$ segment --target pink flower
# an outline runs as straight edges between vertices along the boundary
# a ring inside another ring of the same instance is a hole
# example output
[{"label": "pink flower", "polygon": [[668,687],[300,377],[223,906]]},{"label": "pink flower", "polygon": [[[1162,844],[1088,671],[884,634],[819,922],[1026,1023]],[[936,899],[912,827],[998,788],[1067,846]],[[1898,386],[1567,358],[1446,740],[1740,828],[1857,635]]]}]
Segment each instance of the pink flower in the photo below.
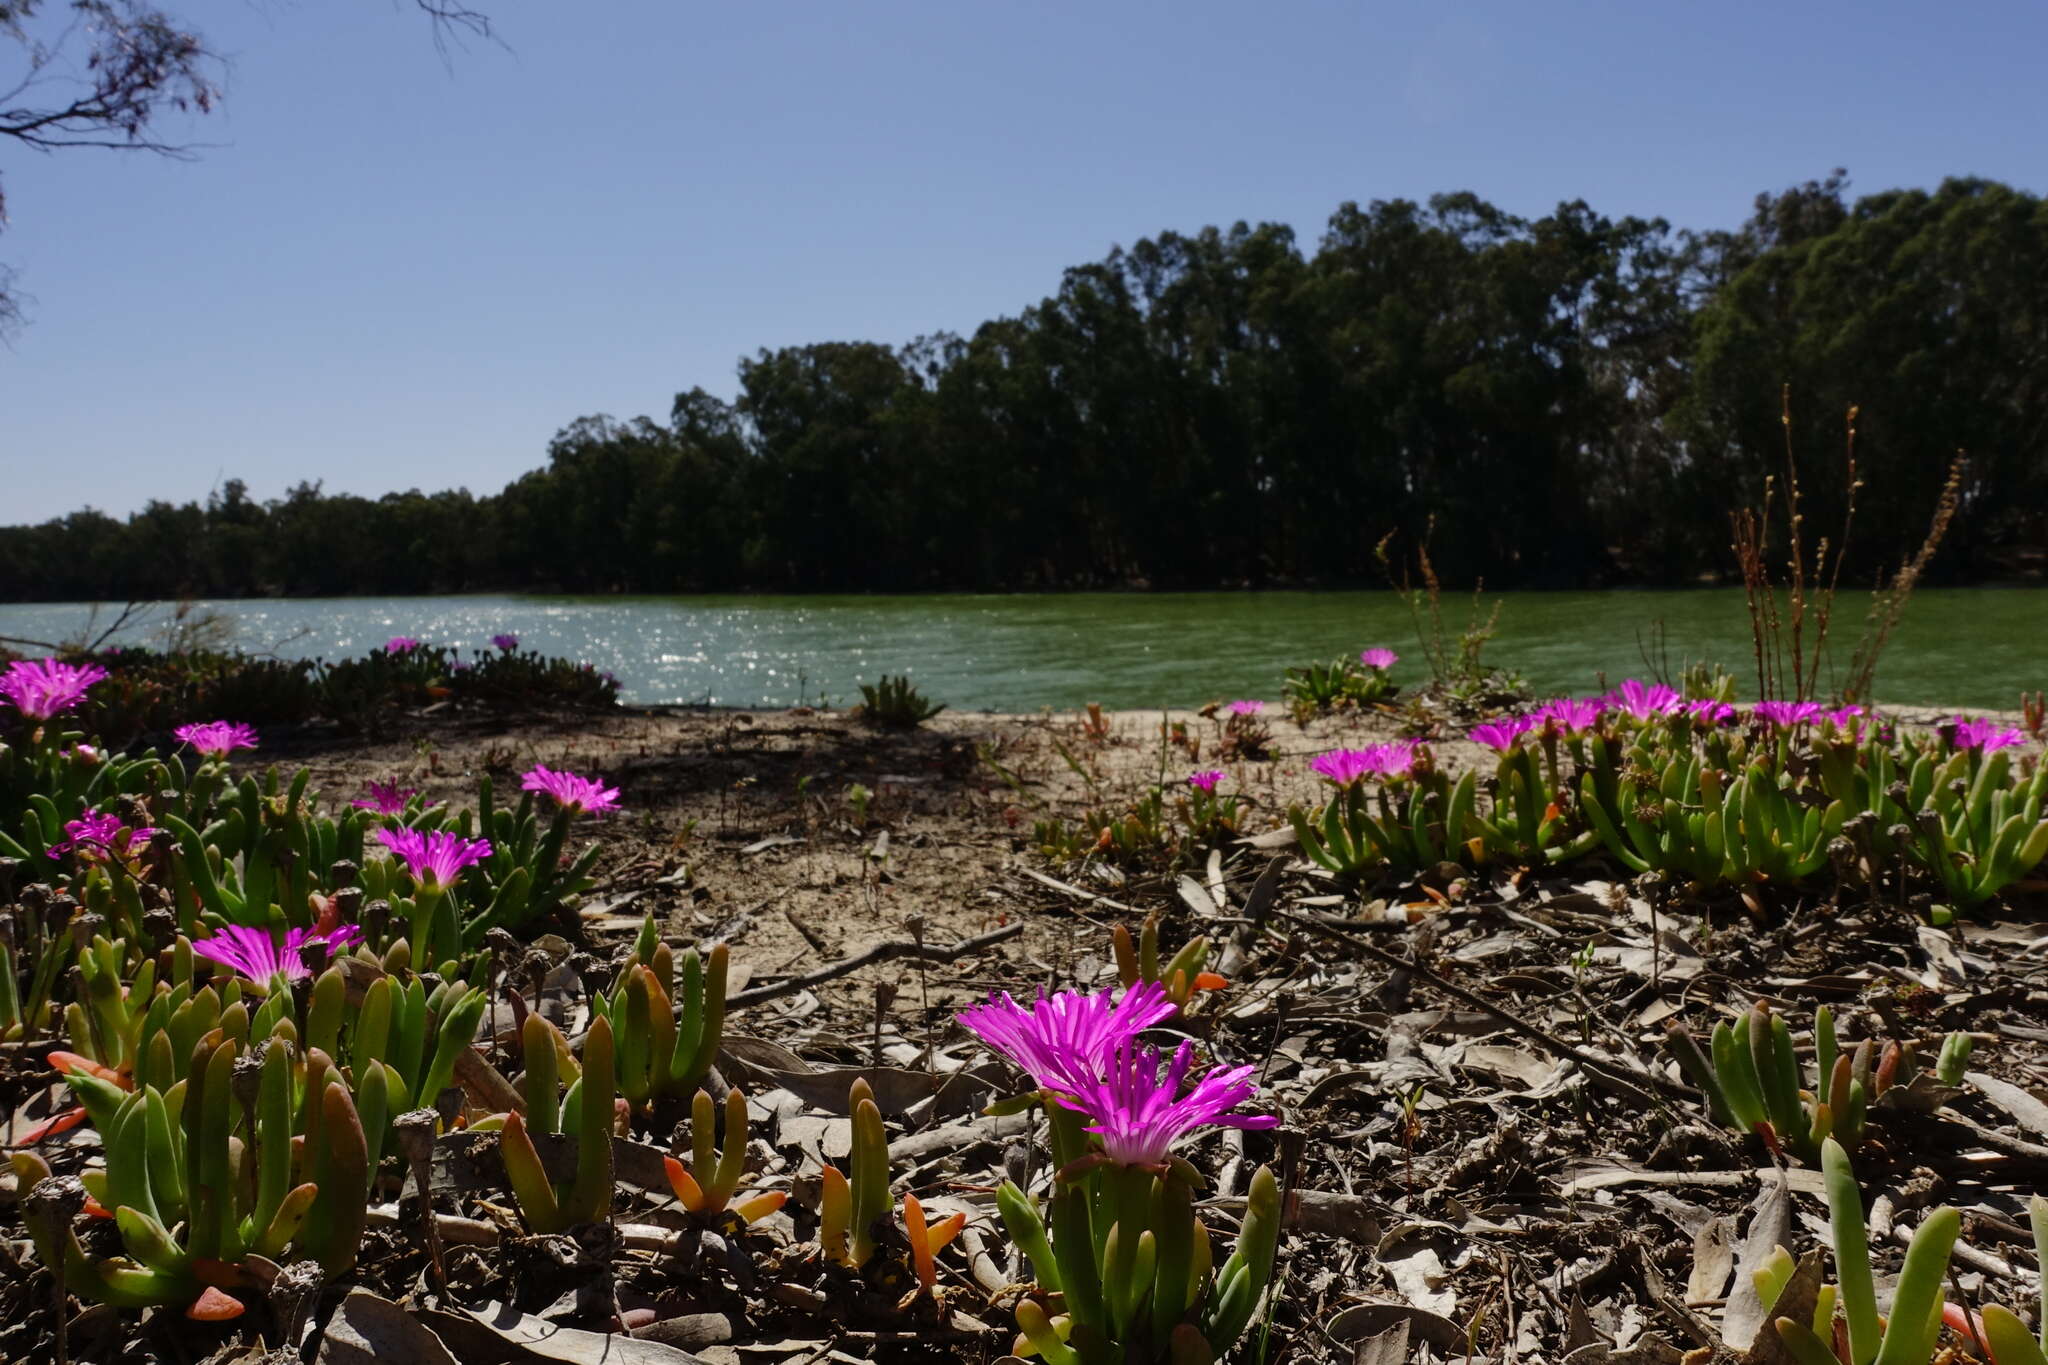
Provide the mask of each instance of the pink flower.
[{"label": "pink flower", "polygon": [[1522,715],[1502,718],[1472,728],[1467,737],[1474,742],[1487,745],[1504,754],[1516,746],[1520,736],[1536,727],[1539,721],[1533,716]]},{"label": "pink flower", "polygon": [[212,936],[192,942],[193,952],[235,970],[252,981],[267,983],[280,975],[287,981],[307,978],[312,974],[304,958],[306,949],[316,943],[324,943],[331,955],[360,941],[363,935],[360,926],[346,924],[325,935],[312,928],[291,929],[280,945],[269,930],[228,925]]},{"label": "pink flower", "polygon": [[406,863],[414,879],[423,890],[440,890],[451,886],[465,869],[491,856],[492,848],[487,839],[466,839],[455,832],[381,828],[375,831],[378,840]]},{"label": "pink flower", "polygon": [[0,677],[0,693],[24,716],[32,720],[45,721],[69,709],[82,700],[90,687],[108,676],[107,670],[97,665],[75,665],[53,658],[32,661],[20,660],[11,663]]},{"label": "pink flower", "polygon": [[1821,717],[1824,709],[1820,703],[1811,701],[1799,702],[1776,700],[1764,700],[1756,703],[1752,709],[1752,715],[1781,729],[1789,729]]},{"label": "pink flower", "polygon": [[1312,770],[1339,787],[1350,786],[1374,771],[1368,750],[1347,748],[1329,751],[1313,758],[1309,764]]},{"label": "pink flower", "polygon": [[619,793],[618,788],[606,788],[597,780],[537,765],[522,776],[522,790],[546,794],[565,810],[596,814],[616,809]]},{"label": "pink flower", "polygon": [[1395,651],[1382,647],[1373,647],[1361,651],[1360,660],[1365,666],[1381,671],[1388,670],[1398,662],[1399,656]]},{"label": "pink flower", "polygon": [[413,637],[400,635],[392,637],[386,642],[384,649],[386,653],[395,655],[408,653],[421,647],[421,641]]},{"label": "pink flower", "polygon": [[502,651],[509,652],[516,650],[519,646],[519,640],[517,636],[509,633],[499,633],[491,636],[491,644]]},{"label": "pink flower", "polygon": [[1177,1094],[1192,1065],[1193,1043],[1182,1042],[1162,1076],[1159,1052],[1126,1041],[1117,1048],[1104,1076],[1076,1092],[1072,1106],[1098,1120],[1087,1130],[1100,1135],[1107,1156],[1126,1166],[1153,1166],[1165,1161],[1175,1143],[1200,1127],[1215,1125],[1258,1131],[1276,1126],[1279,1119],[1270,1115],[1238,1115],[1228,1112],[1255,1095],[1252,1066],[1213,1070],[1198,1080],[1186,1095]]},{"label": "pink flower", "polygon": [[1544,703],[1534,714],[1539,721],[1569,736],[1580,735],[1594,727],[1604,712],[1602,700],[1595,698],[1578,699],[1559,697]]},{"label": "pink flower", "polygon": [[2003,748],[2020,745],[2025,742],[2025,735],[2017,728],[1999,728],[1998,722],[1981,719],[1966,719],[1958,714],[1953,724],[1953,743],[1958,750],[1980,750],[1987,754]]},{"label": "pink flower", "polygon": [[958,1022],[1031,1077],[1041,1086],[1075,1095],[1100,1082],[1117,1049],[1176,1011],[1161,982],[1151,981],[1134,984],[1113,1004],[1110,990],[1087,994],[1065,990],[1048,997],[1042,989],[1035,1004],[1027,1009],[1007,993],[992,994],[987,1003],[959,1013]]},{"label": "pink flower", "polygon": [[404,812],[408,799],[417,794],[417,788],[400,788],[396,782],[384,783],[372,780],[366,783],[367,797],[351,801],[352,806],[362,809],[373,810],[385,815],[396,815]]},{"label": "pink flower", "polygon": [[88,812],[80,818],[67,822],[65,828],[67,837],[51,845],[47,851],[49,858],[59,859],[67,852],[76,852],[81,858],[126,857],[137,852],[161,831],[153,827],[127,828],[118,816],[101,812]]},{"label": "pink flower", "polygon": [[1859,739],[1864,718],[1869,714],[1863,706],[1851,704],[1829,712],[1823,717],[1837,731],[1853,740]]},{"label": "pink flower", "polygon": [[1186,779],[1187,784],[1213,796],[1220,782],[1227,774],[1222,770],[1202,770],[1190,774]]},{"label": "pink flower", "polygon": [[1366,752],[1372,773],[1389,780],[1406,777],[1411,773],[1415,760],[1416,741],[1400,740],[1369,747]]},{"label": "pink flower", "polygon": [[1714,727],[1731,723],[1736,715],[1736,709],[1732,704],[1709,698],[1696,700],[1685,705],[1684,713],[1693,718],[1697,724],[1706,727]]},{"label": "pink flower", "polygon": [[1619,689],[1602,699],[1605,704],[1625,711],[1637,721],[1647,721],[1657,716],[1668,715],[1678,710],[1681,698],[1675,689],[1663,684],[1650,685],[1634,679],[1624,681]]},{"label": "pink flower", "polygon": [[1350,786],[1368,775],[1389,779],[1407,776],[1413,765],[1415,744],[1411,741],[1396,741],[1361,749],[1338,749],[1317,756],[1309,762],[1311,769],[1339,787]]},{"label": "pink flower", "polygon": [[1264,700],[1248,699],[1232,700],[1226,707],[1232,715],[1241,716],[1257,715],[1264,710],[1265,704]]},{"label": "pink flower", "polygon": [[254,727],[238,722],[216,721],[179,726],[173,732],[176,738],[190,745],[208,759],[224,759],[232,750],[257,747],[258,735]]}]

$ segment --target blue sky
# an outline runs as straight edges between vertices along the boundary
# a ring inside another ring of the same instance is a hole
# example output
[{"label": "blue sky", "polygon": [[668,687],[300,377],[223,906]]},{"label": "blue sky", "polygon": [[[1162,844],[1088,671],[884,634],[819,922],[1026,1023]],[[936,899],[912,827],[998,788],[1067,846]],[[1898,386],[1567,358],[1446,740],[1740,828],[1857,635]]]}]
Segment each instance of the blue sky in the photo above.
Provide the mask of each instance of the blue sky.
[{"label": "blue sky", "polygon": [[[1062,269],[1149,234],[1249,219],[1291,222],[1309,248],[1336,204],[1465,189],[1532,216],[1567,198],[1696,227],[1735,225],[1756,194],[1847,166],[1858,193],[1979,173],[2040,191],[2046,183],[2039,60],[2048,43],[2048,7],[2031,0],[1976,4],[1218,3],[917,2],[707,4],[684,0],[485,0],[507,47],[471,42],[443,59],[409,0],[164,0],[232,58],[222,112],[188,126],[196,161],[83,151],[43,157],[0,146],[10,217],[0,252],[32,299],[29,324],[0,355],[0,522],[39,520],[87,504],[124,514],[154,496],[183,501],[234,475],[268,498],[303,478],[353,492],[462,486],[487,493],[542,461],[549,436],[581,413],[665,414],[678,389],[734,390],[736,359],[759,348],[826,340],[902,340],[1015,312],[1055,289]],[[12,47],[0,49],[0,86],[12,84]]]}]

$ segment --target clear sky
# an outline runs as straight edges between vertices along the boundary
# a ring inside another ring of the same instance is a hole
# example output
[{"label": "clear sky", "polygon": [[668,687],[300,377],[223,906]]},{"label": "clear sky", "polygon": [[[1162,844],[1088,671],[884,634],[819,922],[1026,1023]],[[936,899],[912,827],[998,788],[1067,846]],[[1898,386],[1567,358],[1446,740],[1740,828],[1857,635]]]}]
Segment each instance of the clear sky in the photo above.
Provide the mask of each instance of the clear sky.
[{"label": "clear sky", "polygon": [[[853,338],[895,342],[1016,312],[1055,289],[1062,269],[1154,232],[1268,219],[1292,223],[1309,249],[1336,204],[1468,188],[1514,212],[1538,216],[1565,198],[1694,227],[1734,226],[1758,193],[1848,167],[1855,193],[1978,173],[2040,191],[2048,184],[2042,76],[2048,9],[2040,0],[1834,3],[1328,3],[823,0],[482,0],[507,46],[471,42],[443,60],[410,0],[164,0],[232,58],[222,112],[188,126],[196,161],[77,150],[47,158],[0,146],[10,218],[0,252],[32,299],[29,324],[0,355],[0,523],[39,520],[88,504],[122,514],[157,496],[182,502],[235,475],[265,499],[303,478],[355,493],[461,486],[488,493],[542,461],[549,436],[579,414],[666,415],[673,393],[694,385],[731,395],[738,357],[764,347]],[[17,48],[0,44],[0,87],[12,84]]]}]

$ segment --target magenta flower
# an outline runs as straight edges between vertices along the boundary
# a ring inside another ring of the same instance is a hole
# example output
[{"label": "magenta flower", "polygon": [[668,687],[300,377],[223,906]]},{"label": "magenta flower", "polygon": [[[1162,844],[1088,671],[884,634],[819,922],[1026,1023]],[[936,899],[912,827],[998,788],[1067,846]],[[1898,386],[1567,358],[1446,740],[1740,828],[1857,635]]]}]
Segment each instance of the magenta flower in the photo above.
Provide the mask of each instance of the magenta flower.
[{"label": "magenta flower", "polygon": [[465,869],[490,856],[492,849],[487,839],[466,839],[451,831],[426,832],[407,828],[380,828],[375,833],[379,841],[404,862],[422,890],[440,890],[451,886]]},{"label": "magenta flower", "polygon": [[1317,756],[1309,762],[1311,769],[1339,787],[1349,786],[1368,776],[1392,779],[1407,776],[1413,767],[1415,743],[1411,741],[1396,741],[1361,749],[1338,749]]},{"label": "magenta flower", "polygon": [[1370,750],[1345,748],[1329,751],[1311,759],[1310,766],[1313,771],[1340,787],[1350,786],[1376,771]]},{"label": "magenta flower", "polygon": [[1248,699],[1240,699],[1229,702],[1227,708],[1232,715],[1239,716],[1248,716],[1260,714],[1265,708],[1264,700]]},{"label": "magenta flower", "polygon": [[1859,719],[1868,714],[1865,708],[1859,705],[1851,704],[1826,713],[1825,719],[1838,728],[1846,728]]},{"label": "magenta flower", "polygon": [[994,1050],[1032,1077],[1040,1086],[1076,1096],[1101,1083],[1116,1052],[1143,1031],[1176,1012],[1162,982],[1142,981],[1127,989],[1114,1004],[1109,990],[1088,994],[1064,990],[1048,997],[1041,988],[1036,1004],[1027,1009],[1007,993],[992,994],[987,1003],[961,1012],[957,1020]]},{"label": "magenta flower", "polygon": [[1198,1128],[1215,1125],[1262,1131],[1276,1126],[1279,1119],[1270,1115],[1239,1115],[1228,1112],[1255,1095],[1251,1066],[1210,1070],[1185,1096],[1177,1093],[1193,1062],[1193,1043],[1183,1041],[1162,1076],[1158,1051],[1126,1042],[1117,1049],[1104,1076],[1076,1093],[1074,1107],[1098,1120],[1087,1130],[1099,1135],[1109,1158],[1127,1166],[1153,1166],[1165,1161],[1175,1143]]},{"label": "magenta flower", "polygon": [[1684,706],[1684,713],[1694,719],[1697,724],[1708,728],[1730,724],[1736,716],[1736,709],[1732,704],[1714,699],[1708,698],[1693,701]]},{"label": "magenta flower", "polygon": [[1778,728],[1789,729],[1819,718],[1825,710],[1820,703],[1811,701],[1799,702],[1776,700],[1764,700],[1756,703],[1752,709],[1752,715]]},{"label": "magenta flower", "polygon": [[97,665],[76,665],[53,658],[20,660],[11,663],[0,677],[0,692],[26,719],[45,721],[75,706],[93,685],[108,676],[107,670]]},{"label": "magenta flower", "polygon": [[417,788],[400,788],[396,782],[385,783],[371,780],[366,783],[367,797],[354,800],[350,803],[356,808],[372,810],[385,815],[396,815],[404,812],[408,799],[417,794]]},{"label": "magenta flower", "polygon": [[1504,754],[1516,746],[1520,736],[1535,728],[1538,722],[1534,716],[1520,715],[1498,719],[1473,728],[1468,734],[1468,738],[1474,742],[1487,745]]},{"label": "magenta flower", "polygon": [[1365,752],[1372,772],[1384,779],[1391,780],[1407,777],[1412,771],[1415,760],[1416,741],[1401,740],[1369,747]]},{"label": "magenta flower", "polygon": [[502,651],[509,652],[516,650],[519,646],[519,640],[517,636],[509,633],[501,633],[492,635],[491,640],[492,645]]},{"label": "magenta flower", "polygon": [[1213,795],[1226,774],[1223,770],[1202,770],[1190,774],[1186,779],[1187,784],[1209,794]]},{"label": "magenta flower", "polygon": [[400,635],[390,638],[384,646],[385,652],[394,655],[408,653],[421,647],[421,641],[413,637]]},{"label": "magenta flower", "polygon": [[1967,719],[1959,715],[1954,719],[1953,744],[1958,750],[1980,750],[1987,754],[2005,748],[2025,743],[2025,735],[2017,728],[1999,728],[1997,722],[1983,719]]},{"label": "magenta flower", "polygon": [[551,770],[541,764],[522,775],[522,790],[547,794],[563,809],[592,814],[600,814],[617,808],[619,789],[604,787],[599,781],[566,772]]},{"label": "magenta flower", "polygon": [[266,984],[281,975],[287,982],[312,975],[304,956],[306,949],[316,943],[324,943],[331,955],[359,942],[364,934],[358,925],[344,925],[325,935],[312,928],[291,929],[281,945],[269,930],[229,925],[210,937],[192,942],[193,952],[235,970],[248,979]]},{"label": "magenta flower", "polygon": [[1603,700],[1595,698],[1578,699],[1559,697],[1546,702],[1535,711],[1534,716],[1541,722],[1569,736],[1576,736],[1594,728],[1604,711]]},{"label": "magenta flower", "polygon": [[257,747],[258,733],[252,726],[240,722],[216,721],[178,726],[173,733],[177,739],[190,745],[207,759],[224,759],[232,750]]},{"label": "magenta flower", "polygon": [[46,852],[51,859],[59,859],[67,852],[76,852],[81,858],[126,857],[136,853],[161,831],[153,827],[128,828],[116,814],[88,811],[82,818],[67,822],[65,829],[67,837],[51,845]]},{"label": "magenta flower", "polygon": [[1361,651],[1360,660],[1365,666],[1381,671],[1388,670],[1398,662],[1399,656],[1395,651],[1382,647],[1373,647]]},{"label": "magenta flower", "polygon": [[1678,710],[1681,700],[1679,693],[1671,687],[1661,684],[1650,685],[1634,679],[1624,681],[1619,689],[1603,699],[1605,704],[1625,711],[1637,721],[1647,721],[1658,716],[1668,715]]}]

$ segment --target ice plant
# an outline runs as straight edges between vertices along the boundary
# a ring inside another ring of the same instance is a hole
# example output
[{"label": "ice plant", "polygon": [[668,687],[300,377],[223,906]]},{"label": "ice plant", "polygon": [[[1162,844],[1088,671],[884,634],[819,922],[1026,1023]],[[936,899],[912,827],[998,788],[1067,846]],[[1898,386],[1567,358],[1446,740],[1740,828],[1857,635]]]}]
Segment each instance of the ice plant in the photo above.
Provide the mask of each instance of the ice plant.
[{"label": "ice plant", "polygon": [[408,653],[420,648],[422,643],[419,639],[408,636],[401,635],[392,637],[386,642],[384,649],[386,653],[395,655]]},{"label": "ice plant", "polygon": [[619,789],[604,787],[600,781],[563,771],[552,770],[541,764],[522,775],[522,790],[544,794],[552,798],[564,811],[591,814],[600,814],[617,809]]},{"label": "ice plant", "polygon": [[[852,1118],[851,1178],[829,1163],[822,1173],[819,1241],[826,1258],[853,1270],[865,1266],[881,1248],[872,1230],[887,1215],[890,1160],[886,1132],[868,1081],[859,1077],[849,1087],[849,1108]],[[921,1201],[906,1192],[903,1207],[904,1234],[910,1250],[908,1263],[923,1293],[929,1294],[936,1284],[935,1254],[958,1235],[967,1219],[959,1212],[936,1224],[927,1223]]]},{"label": "ice plant", "polygon": [[1756,703],[1752,709],[1753,716],[1781,729],[1789,729],[1822,717],[1825,709],[1820,703],[1811,701],[1800,702],[1777,700],[1764,700]]},{"label": "ice plant", "polygon": [[1712,698],[1704,698],[1687,703],[1683,709],[1685,714],[1693,719],[1698,725],[1709,728],[1722,726],[1731,723],[1736,717],[1736,708],[1730,703]]},{"label": "ice plant", "polygon": [[1234,716],[1248,716],[1260,714],[1265,708],[1265,701],[1256,699],[1238,699],[1228,703],[1226,709]]},{"label": "ice plant", "polygon": [[66,837],[52,844],[47,851],[49,858],[57,859],[72,851],[82,858],[125,858],[137,853],[161,831],[153,827],[129,828],[118,816],[103,812],[87,812],[81,817],[65,824]]},{"label": "ice plant", "polygon": [[[189,1304],[188,1316],[220,1319],[239,1310],[216,1287],[251,1283],[243,1263],[251,1256],[282,1263],[288,1246],[332,1277],[352,1268],[367,1219],[368,1156],[361,1124],[347,1087],[327,1055],[308,1050],[300,1079],[288,1042],[272,1037],[245,1048],[242,1039],[213,1030],[197,1040],[189,1074],[168,1092],[148,1083],[128,1092],[84,1071],[70,1071],[66,1081],[93,1116],[106,1152],[105,1166],[76,1181],[44,1181],[29,1195],[28,1221],[40,1255],[72,1292],[118,1307]],[[88,1256],[70,1224],[87,1197],[112,1214],[124,1255]],[[249,1093],[241,1094],[243,1060],[251,1062]]]},{"label": "ice plant", "polygon": [[1360,749],[1338,749],[1318,756],[1309,763],[1313,770],[1339,787],[1349,787],[1368,775],[1390,780],[1408,776],[1413,766],[1416,748],[1414,741],[1396,741]]},{"label": "ice plant", "polygon": [[375,811],[381,815],[403,815],[409,798],[419,793],[417,788],[401,788],[396,781],[386,783],[370,779],[366,784],[367,797],[354,799],[350,804],[357,808]]},{"label": "ice plant", "polygon": [[561,1233],[576,1225],[604,1220],[611,1211],[613,1187],[613,1126],[617,1094],[614,1069],[614,1034],[610,1023],[601,1017],[593,1019],[586,1034],[574,1116],[565,1114],[566,1125],[576,1138],[576,1169],[570,1182],[559,1186],[552,1181],[528,1133],[526,1119],[516,1110],[507,1115],[500,1137],[500,1150],[515,1199],[532,1232],[538,1235]]},{"label": "ice plant", "polygon": [[1543,703],[1533,714],[1537,720],[1547,726],[1552,726],[1567,736],[1578,736],[1592,729],[1604,712],[1603,700],[1595,698],[1582,699],[1559,697]]},{"label": "ice plant", "polygon": [[240,722],[215,721],[178,726],[173,733],[177,739],[189,745],[207,759],[223,760],[232,750],[258,747],[258,734],[254,727]]},{"label": "ice plant", "polygon": [[0,697],[5,697],[26,719],[45,721],[71,708],[83,699],[90,687],[108,676],[106,668],[90,664],[72,664],[52,657],[39,660],[16,660],[0,676]]},{"label": "ice plant", "polygon": [[276,976],[288,981],[306,979],[313,974],[304,957],[307,949],[322,943],[331,955],[361,942],[363,931],[358,925],[345,925],[327,934],[308,928],[290,929],[281,942],[267,929],[231,925],[192,943],[192,952],[234,970],[250,980],[268,985]]},{"label": "ice plant", "polygon": [[[1826,1320],[1817,1312],[1811,1323],[1780,1315],[1775,1322],[1776,1330],[1795,1361],[1836,1361],[1834,1338],[1833,1307],[1838,1301],[1845,1319],[1847,1359],[1853,1365],[1920,1365],[1935,1358],[1935,1348],[1944,1318],[1944,1283],[1962,1217],[1952,1206],[1934,1209],[1921,1220],[1906,1251],[1887,1317],[1879,1317],[1860,1190],[1845,1150],[1831,1139],[1823,1141],[1821,1160],[1838,1284],[1821,1292]],[[2018,1365],[2018,1360],[2001,1358],[2002,1365]],[[1773,1300],[1782,1288],[1782,1280],[1770,1293]],[[1778,1273],[1788,1281],[1789,1268]]]},{"label": "ice plant", "polygon": [[1270,1169],[1262,1165],[1252,1177],[1241,1234],[1231,1257],[1216,1271],[1208,1231],[1194,1212],[1193,1199],[1202,1177],[1186,1162],[1170,1156],[1173,1143],[1195,1129],[1220,1122],[1250,1128],[1271,1127],[1275,1119],[1229,1112],[1250,1095],[1249,1067],[1215,1071],[1185,1096],[1176,1093],[1190,1066],[1192,1044],[1182,1046],[1162,1079],[1157,1052],[1123,1043],[1100,1078],[1079,1098],[1046,1097],[1056,1173],[1047,1218],[1021,1188],[1007,1181],[997,1190],[998,1209],[1012,1238],[1030,1260],[1040,1292],[1058,1296],[1058,1317],[1036,1298],[1020,1300],[1015,1312],[1022,1335],[1016,1350],[1043,1356],[1052,1365],[1101,1365],[1128,1360],[1213,1360],[1224,1356],[1240,1337],[1271,1277],[1280,1224],[1280,1191]]},{"label": "ice plant", "polygon": [[1184,1095],[1178,1093],[1194,1061],[1193,1042],[1183,1041],[1162,1073],[1158,1051],[1126,1041],[1117,1047],[1104,1074],[1075,1096],[1074,1106],[1097,1120],[1085,1130],[1098,1135],[1109,1159],[1127,1166],[1154,1166],[1164,1161],[1179,1141],[1201,1127],[1224,1126],[1250,1130],[1270,1129],[1279,1123],[1275,1116],[1231,1113],[1254,1095],[1253,1066],[1211,1070]]},{"label": "ice plant", "polygon": [[1219,784],[1227,774],[1219,769],[1199,771],[1189,774],[1185,781],[1188,785],[1208,794],[1214,794]]},{"label": "ice plant", "polygon": [[1539,722],[1531,714],[1500,718],[1473,728],[1467,735],[1471,741],[1486,745],[1504,754],[1515,748],[1520,736],[1535,728]]},{"label": "ice plant", "polygon": [[1664,684],[1646,684],[1634,678],[1623,681],[1620,688],[1603,699],[1606,705],[1622,710],[1638,721],[1647,721],[1657,717],[1671,714],[1679,709],[1681,702],[1680,694],[1674,689]]},{"label": "ice plant", "polygon": [[660,940],[650,913],[611,991],[592,994],[593,1012],[612,1021],[617,1039],[616,1066],[620,1091],[636,1111],[659,1099],[692,1095],[710,1071],[723,1037],[729,953],[723,942],[712,947],[706,961],[693,946],[682,953],[679,972],[671,947]]},{"label": "ice plant", "polygon": [[1347,787],[1378,771],[1372,750],[1346,748],[1333,750],[1317,756],[1310,761],[1310,769],[1339,787]]},{"label": "ice plant", "polygon": [[1370,771],[1383,779],[1392,780],[1406,777],[1411,774],[1415,763],[1417,746],[1415,741],[1398,740],[1382,744],[1371,746],[1365,751]]},{"label": "ice plant", "polygon": [[1953,745],[1959,750],[1979,751],[1986,754],[2025,743],[2025,736],[2020,729],[2009,727],[2001,728],[1997,722],[1984,719],[1971,719],[1958,715],[1953,722]]},{"label": "ice plant", "polygon": [[1360,660],[1365,666],[1382,671],[1389,669],[1398,662],[1399,656],[1395,651],[1382,647],[1372,647],[1361,651]]},{"label": "ice plant", "polygon": [[[1709,1052],[1678,1025],[1667,1033],[1667,1044],[1687,1076],[1699,1087],[1715,1120],[1758,1135],[1774,1150],[1788,1150],[1810,1163],[1820,1160],[1822,1139],[1832,1137],[1852,1152],[1861,1143],[1869,1108],[1893,1088],[1911,1086],[1919,1067],[1910,1049],[1893,1042],[1880,1047],[1868,1039],[1848,1053],[1838,1043],[1831,1010],[1823,1005],[1816,1011],[1813,1034],[1816,1067],[1810,1085],[1796,1056],[1786,1020],[1760,1001],[1731,1025],[1723,1020],[1713,1029]],[[1946,1038],[1932,1076],[1940,1086],[1960,1084],[1972,1045],[1969,1034],[1957,1032]]]},{"label": "ice plant", "polygon": [[515,651],[519,646],[519,638],[515,635],[508,633],[498,633],[491,636],[491,644],[499,650],[507,652]]},{"label": "ice plant", "polygon": [[[743,1224],[750,1224],[782,1208],[788,1194],[778,1191],[757,1195],[731,1206],[743,1172],[749,1137],[748,1111],[743,1093],[735,1086],[726,1092],[724,1150],[717,1148],[715,1129],[717,1107],[707,1092],[699,1090],[693,1099],[691,1124],[692,1164],[688,1167],[672,1156],[663,1160],[670,1186],[684,1210],[702,1219],[715,1221],[728,1210]],[[540,1016],[529,1015],[529,1024]]]},{"label": "ice plant", "polygon": [[1115,999],[1108,990],[1087,994],[1064,990],[1048,997],[1043,991],[1028,1009],[1006,993],[992,994],[986,1003],[961,1012],[959,1022],[991,1048],[1030,1075],[1039,1086],[1076,1095],[1106,1072],[1118,1048],[1176,1011],[1165,986],[1155,979],[1131,986]]},{"label": "ice plant", "polygon": [[392,853],[404,862],[422,891],[440,891],[452,886],[463,871],[490,856],[493,848],[487,839],[467,839],[453,832],[382,828],[375,831],[376,838]]},{"label": "ice plant", "polygon": [[1173,1005],[1184,1008],[1193,994],[1201,990],[1220,990],[1228,984],[1221,975],[1203,970],[1212,945],[1206,936],[1196,936],[1162,966],[1159,945],[1160,917],[1156,911],[1146,917],[1135,946],[1127,926],[1118,923],[1111,933],[1120,984],[1128,991],[1142,983],[1163,984]]}]

